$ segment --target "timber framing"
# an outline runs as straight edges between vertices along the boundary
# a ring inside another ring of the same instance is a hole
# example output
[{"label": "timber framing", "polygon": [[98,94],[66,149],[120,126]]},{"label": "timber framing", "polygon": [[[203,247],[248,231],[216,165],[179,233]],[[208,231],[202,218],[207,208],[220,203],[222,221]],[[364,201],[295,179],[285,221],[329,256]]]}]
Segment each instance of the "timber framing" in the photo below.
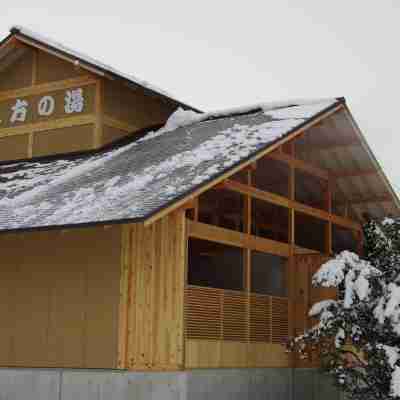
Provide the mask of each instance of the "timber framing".
[{"label": "timber framing", "polygon": [[52,131],[57,129],[90,124],[95,124],[97,119],[95,114],[89,114],[85,115],[81,115],[69,117],[60,118],[49,121],[33,123],[31,123],[19,126],[0,129],[0,137],[7,137],[11,136],[28,134],[45,131]]},{"label": "timber framing", "polygon": [[246,233],[239,232],[211,225],[189,220],[187,220],[188,237],[212,241],[227,245],[244,248],[285,257],[289,257],[289,245],[285,243],[259,237]]},{"label": "timber framing", "polygon": [[286,135],[284,138],[278,140],[274,143],[270,145],[265,149],[260,151],[255,155],[240,163],[229,171],[212,180],[208,183],[196,189],[187,195],[176,201],[172,204],[156,212],[152,215],[145,219],[144,223],[146,226],[150,225],[159,219],[182,206],[186,202],[198,196],[202,193],[208,190],[219,183],[224,181],[244,168],[249,166],[261,158],[274,151],[284,144],[300,136],[307,130],[319,122],[339,111],[343,110],[345,104],[341,103],[317,116],[310,121]]},{"label": "timber framing", "polygon": [[35,85],[18,89],[4,91],[0,92],[0,101],[8,100],[23,97],[43,94],[49,92],[73,88],[77,86],[85,86],[98,83],[99,79],[89,75],[85,76],[47,83]]},{"label": "timber framing", "polygon": [[347,228],[357,230],[361,230],[361,225],[355,221],[350,219],[334,215],[324,210],[317,209],[273,193],[268,192],[231,180],[224,181],[224,188],[225,188],[262,200],[287,208],[293,208],[296,212],[300,212]]}]

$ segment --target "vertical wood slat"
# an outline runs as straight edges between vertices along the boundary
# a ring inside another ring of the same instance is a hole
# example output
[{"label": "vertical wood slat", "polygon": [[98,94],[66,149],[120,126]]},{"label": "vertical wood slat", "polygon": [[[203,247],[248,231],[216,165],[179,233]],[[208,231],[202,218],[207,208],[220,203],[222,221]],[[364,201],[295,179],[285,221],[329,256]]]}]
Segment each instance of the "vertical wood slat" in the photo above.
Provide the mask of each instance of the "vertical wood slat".
[{"label": "vertical wood slat", "polygon": [[243,292],[195,286],[187,286],[186,291],[185,318],[186,322],[186,338],[191,339],[218,340],[245,342],[269,342],[282,344],[288,336],[289,331],[288,322],[289,302],[288,298],[282,298]]},{"label": "vertical wood slat", "polygon": [[133,370],[175,370],[183,367],[184,342],[184,326],[183,319],[184,301],[186,226],[184,212],[180,211],[172,214],[147,227],[142,224],[128,225],[126,229],[130,230],[132,246],[128,249],[130,253],[129,264],[129,277],[130,291],[128,313],[128,327],[126,367]]}]

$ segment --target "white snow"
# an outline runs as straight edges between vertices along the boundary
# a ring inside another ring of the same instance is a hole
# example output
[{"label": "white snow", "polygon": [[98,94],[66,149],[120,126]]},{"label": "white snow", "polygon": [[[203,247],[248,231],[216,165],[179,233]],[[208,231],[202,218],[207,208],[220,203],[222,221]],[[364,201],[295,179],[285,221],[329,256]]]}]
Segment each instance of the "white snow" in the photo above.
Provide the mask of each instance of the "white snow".
[{"label": "white snow", "polygon": [[326,300],[324,300],[316,303],[313,305],[309,311],[309,316],[311,317],[315,317],[322,313],[324,311],[331,306],[336,304],[338,303],[334,300],[330,299]]},{"label": "white snow", "polygon": [[[207,127],[213,121],[203,121],[204,114],[179,110],[171,116],[165,127],[137,141],[110,151],[86,158],[71,160],[62,160],[49,163],[22,163],[18,172],[6,172],[8,167],[2,167],[0,193],[3,197],[0,201],[0,214],[6,217],[7,229],[48,225],[70,224],[141,217],[209,179],[247,157],[263,146],[278,139],[308,119],[312,111],[316,114],[328,107],[326,102],[318,104],[290,107],[287,114],[295,118],[284,118],[283,110],[279,111],[282,119],[272,120],[266,117],[256,124],[252,116],[237,118],[238,122],[216,133],[196,146],[185,151],[168,151],[156,163],[147,158],[146,165],[136,164],[130,169],[124,166],[123,173],[117,168],[115,175],[102,174],[96,175],[99,170],[106,171],[118,161],[124,152],[123,159],[133,161],[140,156],[143,146],[148,153],[153,141],[158,141],[161,134],[171,134],[177,128],[188,127],[179,135],[189,140],[194,131],[188,126],[196,122],[196,131]],[[85,178],[82,185],[73,183],[79,179],[93,176],[97,177],[90,186],[85,186]],[[46,201],[56,193],[57,204]],[[302,111],[305,118],[300,118]],[[184,173],[177,173],[181,169]],[[232,120],[228,117],[227,122]]]},{"label": "white snow", "polygon": [[393,282],[387,286],[387,292],[385,296],[380,299],[377,305],[374,310],[374,314],[378,321],[382,324],[384,323],[385,319],[389,319],[396,333],[400,334],[400,286]]}]

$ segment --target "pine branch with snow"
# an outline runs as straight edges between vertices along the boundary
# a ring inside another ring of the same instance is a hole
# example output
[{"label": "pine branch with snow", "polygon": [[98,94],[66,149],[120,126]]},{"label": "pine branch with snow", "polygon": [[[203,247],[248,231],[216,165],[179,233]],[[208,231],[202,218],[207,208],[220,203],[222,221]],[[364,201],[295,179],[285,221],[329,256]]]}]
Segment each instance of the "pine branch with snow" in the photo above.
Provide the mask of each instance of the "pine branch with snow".
[{"label": "pine branch with snow", "polygon": [[310,317],[317,318],[318,324],[290,342],[290,350],[297,351],[305,358],[313,349],[318,348],[323,367],[334,377],[336,382],[352,400],[400,399],[400,221],[386,219],[380,222],[372,221],[364,226],[364,259],[348,251],[344,251],[331,260],[322,265],[313,278],[313,286],[337,288],[337,298],[320,302],[314,305],[309,312]]}]

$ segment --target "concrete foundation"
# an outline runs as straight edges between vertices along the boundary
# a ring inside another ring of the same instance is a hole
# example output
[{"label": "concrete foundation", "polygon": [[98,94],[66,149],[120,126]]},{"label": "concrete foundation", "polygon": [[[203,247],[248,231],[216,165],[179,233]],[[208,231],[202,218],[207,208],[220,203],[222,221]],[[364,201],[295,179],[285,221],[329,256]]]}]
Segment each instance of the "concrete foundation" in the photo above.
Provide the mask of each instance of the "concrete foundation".
[{"label": "concrete foundation", "polygon": [[314,369],[298,369],[294,370],[282,368],[198,370],[164,373],[143,373],[120,371],[49,369],[5,369],[0,369],[0,400],[201,400],[313,400],[341,400],[341,396],[336,388],[334,388],[328,378]]}]

